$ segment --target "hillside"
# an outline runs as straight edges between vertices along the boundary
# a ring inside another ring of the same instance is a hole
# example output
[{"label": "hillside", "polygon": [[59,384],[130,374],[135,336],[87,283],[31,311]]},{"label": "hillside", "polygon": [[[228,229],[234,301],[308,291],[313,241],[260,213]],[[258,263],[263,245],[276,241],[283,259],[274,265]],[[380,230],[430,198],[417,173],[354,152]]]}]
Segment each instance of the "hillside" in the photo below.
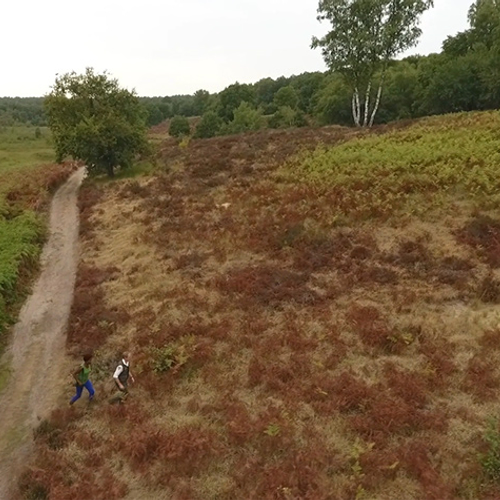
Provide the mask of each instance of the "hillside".
[{"label": "hillside", "polygon": [[[193,141],[181,147],[172,139],[161,144],[156,175],[112,183],[88,183],[81,193],[82,253],[68,337],[68,349],[76,355],[89,348],[96,350],[94,380],[98,395],[94,405],[66,408],[71,386],[61,396],[61,407],[35,431],[37,451],[20,484],[23,497],[59,500],[84,496],[94,499],[218,499],[339,499],[404,500],[491,499],[500,496],[500,430],[498,426],[500,369],[500,219],[498,215],[500,116],[498,112],[449,115],[362,132],[338,127],[265,132]],[[120,406],[109,404],[112,371],[121,351],[130,349],[137,382],[127,403]]]}]

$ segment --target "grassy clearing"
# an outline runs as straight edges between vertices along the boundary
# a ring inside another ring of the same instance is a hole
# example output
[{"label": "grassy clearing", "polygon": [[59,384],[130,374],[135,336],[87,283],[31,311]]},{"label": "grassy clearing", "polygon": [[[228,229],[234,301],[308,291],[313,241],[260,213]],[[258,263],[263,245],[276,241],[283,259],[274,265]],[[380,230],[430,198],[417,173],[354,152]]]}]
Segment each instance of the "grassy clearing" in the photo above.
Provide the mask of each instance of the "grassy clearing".
[{"label": "grassy clearing", "polygon": [[[500,370],[500,219],[489,203],[496,195],[464,190],[460,175],[450,189],[440,188],[454,204],[443,208],[430,199],[425,218],[404,210],[404,203],[383,208],[370,197],[360,210],[345,201],[355,179],[372,175],[345,153],[354,138],[358,147],[378,141],[390,144],[412,134],[411,128],[357,139],[357,132],[335,128],[261,133],[190,142],[184,149],[171,140],[161,146],[163,173],[147,178],[84,187],[81,198],[83,250],[67,345],[76,354],[89,347],[97,349],[95,381],[100,399],[89,413],[79,408],[57,410],[37,435],[37,455],[20,484],[26,497],[38,491],[55,500],[71,497],[84,488],[93,499],[150,498],[233,500],[242,498],[325,500],[329,499],[416,500],[488,499],[498,497],[498,429]],[[109,379],[120,351],[131,348],[138,384],[124,407],[107,405]],[[303,166],[338,150],[350,160],[351,176],[337,176],[334,183],[312,181],[306,169],[301,182],[290,182]],[[475,123],[496,125],[496,114],[476,114],[419,122],[415,129],[430,135],[468,120],[473,135]],[[409,160],[399,173],[408,183]],[[416,175],[412,193],[418,196],[421,179]],[[478,138],[478,151],[468,153],[480,157],[485,144]]]},{"label": "grassy clearing", "polygon": [[44,127],[33,127],[18,126],[14,127],[0,127],[0,195],[17,184],[22,174],[19,173],[20,169],[26,174],[26,172],[36,168],[41,164],[53,162],[54,156],[49,130]]},{"label": "grassy clearing", "polygon": [[5,333],[8,326],[13,320],[15,309],[27,289],[29,278],[36,269],[39,255],[45,234],[45,223],[41,214],[46,206],[51,191],[75,168],[69,164],[64,166],[45,163],[53,159],[53,152],[47,130],[30,127],[1,127],[0,132],[0,350],[5,341]]}]

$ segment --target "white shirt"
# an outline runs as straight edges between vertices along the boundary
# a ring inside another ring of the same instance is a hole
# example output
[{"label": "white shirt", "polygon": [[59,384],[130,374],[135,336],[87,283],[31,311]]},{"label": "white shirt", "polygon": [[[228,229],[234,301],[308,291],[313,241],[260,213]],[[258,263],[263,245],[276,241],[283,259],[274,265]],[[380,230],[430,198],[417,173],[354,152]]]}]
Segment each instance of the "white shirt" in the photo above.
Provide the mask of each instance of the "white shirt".
[{"label": "white shirt", "polygon": [[123,365],[128,366],[129,366],[129,362],[126,362],[123,358],[121,362],[119,365],[118,365],[114,373],[113,377],[114,379],[118,379],[123,370]]}]

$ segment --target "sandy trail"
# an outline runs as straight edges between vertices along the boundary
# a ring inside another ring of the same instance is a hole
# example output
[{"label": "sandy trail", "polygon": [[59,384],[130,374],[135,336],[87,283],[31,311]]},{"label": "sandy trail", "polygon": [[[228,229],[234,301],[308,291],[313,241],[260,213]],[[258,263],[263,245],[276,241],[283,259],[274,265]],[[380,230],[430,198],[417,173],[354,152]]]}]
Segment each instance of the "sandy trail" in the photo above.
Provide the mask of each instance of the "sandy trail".
[{"label": "sandy trail", "polygon": [[21,311],[18,323],[14,327],[11,345],[4,357],[11,367],[11,374],[7,386],[0,395],[0,500],[9,500],[15,497],[14,492],[18,472],[30,450],[32,439],[32,430],[41,418],[45,418],[57,400],[64,377],[65,355],[65,332],[72,302],[77,265],[79,218],[77,204],[78,191],[84,176],[84,170],[80,169],[58,190],[52,201],[50,213],[50,236],[41,256],[41,274],[30,296]]}]

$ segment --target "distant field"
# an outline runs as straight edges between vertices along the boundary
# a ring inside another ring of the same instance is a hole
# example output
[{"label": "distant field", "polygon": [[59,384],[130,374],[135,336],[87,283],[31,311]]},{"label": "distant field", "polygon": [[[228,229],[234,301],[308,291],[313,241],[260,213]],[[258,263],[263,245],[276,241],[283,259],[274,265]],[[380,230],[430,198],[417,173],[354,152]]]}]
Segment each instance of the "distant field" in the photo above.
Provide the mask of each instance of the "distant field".
[{"label": "distant field", "polygon": [[[500,497],[500,217],[497,212],[499,113],[470,113],[378,128],[371,133],[338,127],[263,132],[204,140],[193,140],[181,148],[174,139],[161,142],[156,176],[83,187],[81,199],[82,256],[68,335],[68,347],[75,355],[90,347],[96,349],[94,379],[98,395],[89,409],[84,402],[67,409],[68,392],[61,396],[61,406],[36,432],[37,452],[21,483],[24,497],[70,498],[82,490],[93,500],[146,499],[232,500],[247,499],[280,500],[488,500]],[[136,383],[125,406],[108,405],[110,377],[122,349],[132,350]]]},{"label": "distant field", "polygon": [[[54,161],[54,151],[51,143],[49,130],[43,127],[39,128],[20,126],[15,127],[0,127],[0,194],[8,189],[16,183],[21,169],[24,171],[33,169],[44,163],[50,163]],[[40,135],[37,137],[37,129]]]}]

